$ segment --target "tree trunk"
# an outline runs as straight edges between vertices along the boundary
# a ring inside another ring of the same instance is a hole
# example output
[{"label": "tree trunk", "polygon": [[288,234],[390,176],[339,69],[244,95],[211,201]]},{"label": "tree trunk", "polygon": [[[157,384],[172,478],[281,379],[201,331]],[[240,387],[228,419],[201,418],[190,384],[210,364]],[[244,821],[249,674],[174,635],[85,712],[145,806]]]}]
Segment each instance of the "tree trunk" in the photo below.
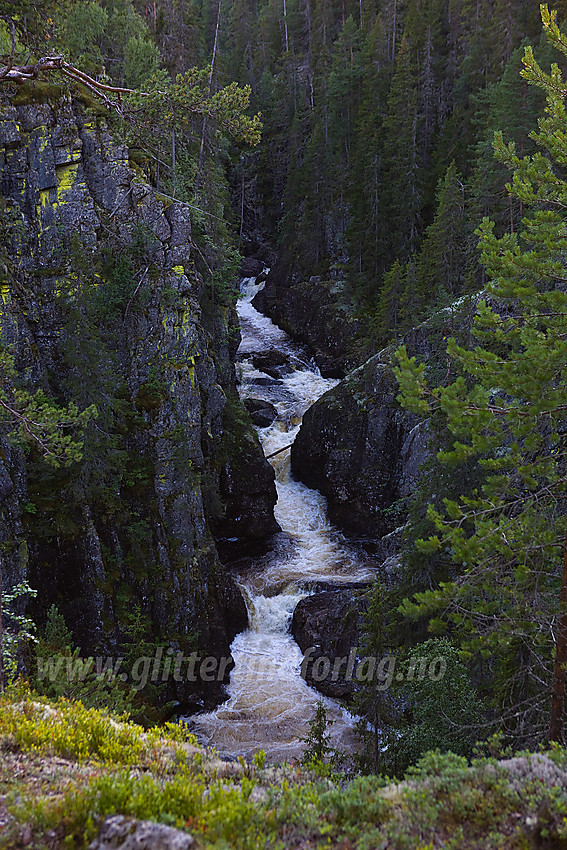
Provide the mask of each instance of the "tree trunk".
[{"label": "tree trunk", "polygon": [[567,531],[566,529],[563,553],[563,565],[559,615],[556,634],[556,645],[552,689],[552,699],[549,736],[550,741],[563,742],[563,728],[565,704],[565,690],[567,659]]},{"label": "tree trunk", "polygon": [[285,41],[285,48],[287,54],[289,51],[288,35],[287,14],[286,0],[283,0],[283,19],[284,23]]},{"label": "tree trunk", "polygon": [[[221,14],[221,0],[219,0],[217,13],[217,17],[211,65],[211,70],[209,79],[208,94],[211,95],[213,82],[214,69],[216,57]],[[196,195],[198,189],[203,157],[206,133],[207,119],[205,114],[203,121],[200,147],[197,170],[195,181],[195,186],[194,190]]]},{"label": "tree trunk", "polygon": [[396,61],[395,60],[396,42],[396,26],[397,4],[397,0],[394,0],[393,19],[392,42],[392,62]]},{"label": "tree trunk", "polygon": [[243,235],[244,219],[245,192],[245,183],[244,164],[242,164],[241,192],[241,215],[239,236],[238,249],[240,250]]},{"label": "tree trunk", "polygon": [[176,190],[176,145],[175,130],[173,127],[172,132],[172,139],[171,143],[172,153],[172,173],[173,181],[172,196],[175,200]]}]

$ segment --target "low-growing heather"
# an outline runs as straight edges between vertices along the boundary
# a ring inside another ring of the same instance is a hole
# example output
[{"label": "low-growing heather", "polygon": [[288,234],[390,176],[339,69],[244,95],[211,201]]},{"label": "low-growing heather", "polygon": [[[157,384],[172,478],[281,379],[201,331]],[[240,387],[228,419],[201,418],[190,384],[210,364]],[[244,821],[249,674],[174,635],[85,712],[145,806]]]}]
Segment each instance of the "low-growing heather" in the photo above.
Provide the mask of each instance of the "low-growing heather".
[{"label": "low-growing heather", "polygon": [[189,829],[206,836],[209,843],[230,842],[230,846],[242,850],[258,847],[260,840],[269,837],[275,838],[274,817],[270,819],[262,808],[249,800],[254,783],[244,778],[238,786],[227,787],[217,780],[207,787],[202,778],[196,777],[188,770],[182,769],[173,778],[163,781],[148,775],[134,775],[128,770],[95,777],[84,786],[69,790],[60,800],[34,803],[21,811],[21,815],[30,817],[37,827],[46,830],[61,830],[69,841],[80,847],[94,839],[99,822],[107,816],[118,813],[144,820],[156,821],[181,829]]},{"label": "low-growing heather", "polygon": [[178,758],[184,758],[184,751],[177,746],[184,742],[195,743],[194,737],[186,733],[181,725],[170,723],[163,727],[146,730],[128,721],[126,716],[112,717],[106,710],[87,708],[79,702],[69,700],[63,697],[52,704],[26,690],[19,688],[15,699],[8,693],[0,699],[0,735],[10,738],[21,750],[32,753],[57,755],[76,761],[97,760],[116,765],[127,765],[158,764],[164,753],[171,758],[171,750],[178,751]]},{"label": "low-growing heather", "polygon": [[544,847],[567,847],[567,752],[557,745],[539,754],[524,753],[503,761],[482,757],[469,764],[465,758],[451,753],[430,752],[395,785],[384,777],[328,775],[297,765],[268,765],[262,752],[250,762],[223,763],[214,753],[197,747],[182,725],[174,724],[146,731],[123,718],[62,699],[51,704],[22,689],[0,698],[0,745],[7,765],[0,764],[0,818],[3,798],[13,821],[0,842],[0,848],[19,848],[22,829],[37,848],[87,848],[105,817],[116,814],[163,823],[190,832],[205,850],[285,850],[334,848],[338,850],[457,848],[461,850],[527,850]]}]

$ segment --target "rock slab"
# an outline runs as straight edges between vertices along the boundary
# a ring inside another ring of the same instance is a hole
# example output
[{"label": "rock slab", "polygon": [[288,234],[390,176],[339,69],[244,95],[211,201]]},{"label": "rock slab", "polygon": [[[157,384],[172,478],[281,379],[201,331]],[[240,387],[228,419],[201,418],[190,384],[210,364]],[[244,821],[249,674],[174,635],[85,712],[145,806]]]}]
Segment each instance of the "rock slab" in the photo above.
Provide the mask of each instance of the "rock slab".
[{"label": "rock slab", "polygon": [[89,850],[197,850],[198,844],[191,835],[162,824],[128,818],[121,816],[113,816],[105,819],[100,828],[98,836],[89,846]]}]

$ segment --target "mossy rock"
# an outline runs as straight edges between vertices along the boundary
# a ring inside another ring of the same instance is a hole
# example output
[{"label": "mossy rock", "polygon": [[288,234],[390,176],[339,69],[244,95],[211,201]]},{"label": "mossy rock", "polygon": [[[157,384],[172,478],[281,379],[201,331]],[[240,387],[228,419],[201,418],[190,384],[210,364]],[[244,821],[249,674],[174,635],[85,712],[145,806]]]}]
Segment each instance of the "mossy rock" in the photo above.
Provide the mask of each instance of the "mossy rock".
[{"label": "mossy rock", "polygon": [[35,104],[42,104],[55,101],[59,101],[65,94],[65,89],[60,85],[37,80],[33,80],[25,83],[21,86],[12,101],[13,106],[23,106]]}]

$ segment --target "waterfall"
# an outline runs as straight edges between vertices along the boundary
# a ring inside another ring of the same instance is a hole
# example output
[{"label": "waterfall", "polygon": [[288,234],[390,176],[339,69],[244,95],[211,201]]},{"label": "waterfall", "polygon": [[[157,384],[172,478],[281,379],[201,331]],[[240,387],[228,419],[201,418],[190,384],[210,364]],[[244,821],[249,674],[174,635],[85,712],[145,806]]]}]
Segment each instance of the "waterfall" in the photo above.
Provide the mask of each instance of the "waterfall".
[{"label": "waterfall", "polygon": [[[300,674],[302,652],[289,633],[289,625],[297,602],[310,593],[316,581],[339,583],[366,582],[374,578],[375,571],[327,520],[325,497],[291,478],[289,448],[270,460],[275,470],[278,499],[274,514],[283,531],[274,538],[272,550],[236,576],[248,605],[250,628],[236,637],[230,649],[236,664],[231,674],[228,700],[212,712],[191,717],[191,726],[203,742],[216,748],[224,756],[249,756],[260,749],[265,749],[271,762],[300,758],[304,748],[301,738],[306,736],[318,701],[322,700],[333,723],[329,730],[333,746],[345,750],[353,750],[355,718],[335,701],[321,695],[306,684]],[[241,397],[266,400],[276,407],[278,415],[271,426],[257,429],[266,455],[290,445],[298,432],[303,414],[321,395],[336,385],[336,379],[324,379],[307,352],[252,306],[251,300],[263,284],[257,284],[254,277],[242,280],[238,310],[241,326],[242,340],[238,352]],[[287,374],[271,379],[253,365],[253,358],[274,349],[285,357]]]}]

